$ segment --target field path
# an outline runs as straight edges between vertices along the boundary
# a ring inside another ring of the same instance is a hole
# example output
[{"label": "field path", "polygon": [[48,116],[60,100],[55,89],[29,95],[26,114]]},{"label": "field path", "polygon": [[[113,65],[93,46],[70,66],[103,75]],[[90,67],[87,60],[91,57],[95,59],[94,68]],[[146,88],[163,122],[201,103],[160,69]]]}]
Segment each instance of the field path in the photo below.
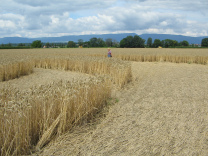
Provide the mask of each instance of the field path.
[{"label": "field path", "polygon": [[76,131],[65,135],[59,138],[51,145],[37,155],[107,155],[105,156],[113,155],[163,155],[208,155],[208,67],[203,65],[187,64],[159,63],[144,63],[132,62],[133,82],[129,84],[122,90],[114,93],[119,102],[111,106],[107,115],[103,120],[92,129]]}]

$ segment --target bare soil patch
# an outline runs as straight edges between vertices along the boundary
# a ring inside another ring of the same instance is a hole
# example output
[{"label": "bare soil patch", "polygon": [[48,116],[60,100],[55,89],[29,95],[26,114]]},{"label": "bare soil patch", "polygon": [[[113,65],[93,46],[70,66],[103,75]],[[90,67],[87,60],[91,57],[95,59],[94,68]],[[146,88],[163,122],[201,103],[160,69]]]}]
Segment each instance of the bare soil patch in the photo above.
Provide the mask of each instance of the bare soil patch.
[{"label": "bare soil patch", "polygon": [[95,126],[78,128],[73,132],[68,133],[60,137],[39,153],[34,155],[121,155],[207,155],[208,151],[208,76],[208,67],[203,65],[187,64],[157,63],[144,63],[132,62],[133,82],[127,85],[124,90],[118,91],[113,94],[120,101],[111,107],[107,115],[100,123]]}]

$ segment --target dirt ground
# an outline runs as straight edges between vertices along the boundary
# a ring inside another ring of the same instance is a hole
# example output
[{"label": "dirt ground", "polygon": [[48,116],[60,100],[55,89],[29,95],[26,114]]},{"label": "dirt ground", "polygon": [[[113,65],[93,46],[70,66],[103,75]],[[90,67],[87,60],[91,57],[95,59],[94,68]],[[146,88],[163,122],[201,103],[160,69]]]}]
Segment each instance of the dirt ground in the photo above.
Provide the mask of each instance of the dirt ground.
[{"label": "dirt ground", "polygon": [[60,137],[49,146],[39,153],[33,155],[45,155],[49,156],[62,155],[93,155],[91,156],[104,155],[108,156],[111,155],[172,155],[208,155],[208,67],[203,65],[187,64],[159,63],[144,63],[132,62],[133,82],[127,85],[123,90],[115,92],[114,95],[119,102],[111,106],[106,116],[96,125],[79,127],[75,130]]}]

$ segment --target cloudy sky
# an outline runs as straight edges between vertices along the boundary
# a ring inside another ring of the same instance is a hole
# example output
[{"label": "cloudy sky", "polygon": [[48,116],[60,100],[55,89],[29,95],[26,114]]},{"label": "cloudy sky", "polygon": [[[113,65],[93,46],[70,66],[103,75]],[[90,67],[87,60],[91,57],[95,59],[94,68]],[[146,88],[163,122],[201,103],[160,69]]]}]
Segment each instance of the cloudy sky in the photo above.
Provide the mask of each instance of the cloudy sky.
[{"label": "cloudy sky", "polygon": [[6,1],[1,0],[0,11],[0,38],[5,37],[13,37],[13,36],[34,38],[35,37],[43,37],[73,35],[95,34],[120,33],[130,33],[145,34],[149,33],[160,34],[176,34],[190,36],[208,36],[208,0],[131,0],[64,0],[4,0]]}]

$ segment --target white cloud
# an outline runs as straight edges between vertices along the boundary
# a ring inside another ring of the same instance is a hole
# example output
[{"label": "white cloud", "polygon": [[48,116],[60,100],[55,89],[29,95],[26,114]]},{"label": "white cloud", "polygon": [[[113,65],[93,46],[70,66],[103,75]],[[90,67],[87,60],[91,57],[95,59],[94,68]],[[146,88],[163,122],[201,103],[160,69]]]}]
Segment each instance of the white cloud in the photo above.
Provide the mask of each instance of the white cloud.
[{"label": "white cloud", "polygon": [[101,1],[93,0],[89,1],[81,0],[74,1],[70,0],[64,0],[60,1],[56,0],[44,0],[46,1],[38,0],[34,1],[28,0],[8,0],[1,4],[0,9],[0,37],[13,36],[33,37],[58,36],[73,34],[91,34],[131,32],[135,32],[140,34],[145,33],[163,33],[180,34],[194,36],[204,36],[208,34],[208,1],[206,0],[191,1],[185,0],[171,0],[167,1],[161,0],[111,0]]}]

